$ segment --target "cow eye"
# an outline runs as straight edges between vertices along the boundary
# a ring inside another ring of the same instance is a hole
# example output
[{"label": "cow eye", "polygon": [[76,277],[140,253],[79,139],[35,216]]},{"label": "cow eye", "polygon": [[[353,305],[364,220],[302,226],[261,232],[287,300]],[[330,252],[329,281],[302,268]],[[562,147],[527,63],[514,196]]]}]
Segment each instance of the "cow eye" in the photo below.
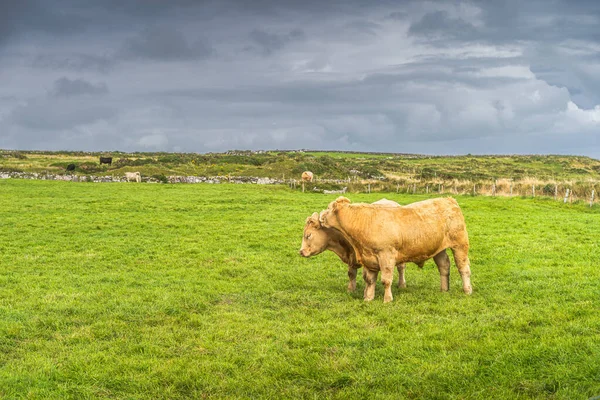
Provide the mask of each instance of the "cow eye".
[{"label": "cow eye", "polygon": [[308,234],[306,237],[307,240],[311,238],[312,234]]}]

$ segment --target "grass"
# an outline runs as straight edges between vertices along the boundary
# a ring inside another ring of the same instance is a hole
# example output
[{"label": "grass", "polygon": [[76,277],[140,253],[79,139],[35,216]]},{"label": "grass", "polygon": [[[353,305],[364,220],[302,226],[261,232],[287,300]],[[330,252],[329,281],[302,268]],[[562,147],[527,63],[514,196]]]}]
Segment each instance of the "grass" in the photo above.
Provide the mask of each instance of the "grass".
[{"label": "grass", "polygon": [[[430,260],[422,271],[411,264],[407,271],[407,289],[394,289],[394,302],[384,305],[380,282],[373,303],[362,302],[363,279],[359,278],[357,293],[346,293],[346,269],[331,252],[307,260],[298,256],[304,220],[312,212],[322,209],[337,196],[292,192],[284,186],[107,184],[14,180],[0,180],[0,398],[78,399],[93,398],[146,399],[223,398],[530,399],[586,399],[600,394],[600,271],[597,266],[599,209],[541,199],[458,197],[470,231],[473,296],[463,295],[458,274],[453,266],[450,293],[439,293],[439,274]],[[405,204],[426,198],[388,193],[384,196]],[[353,201],[375,201],[383,194],[350,194]]]}]

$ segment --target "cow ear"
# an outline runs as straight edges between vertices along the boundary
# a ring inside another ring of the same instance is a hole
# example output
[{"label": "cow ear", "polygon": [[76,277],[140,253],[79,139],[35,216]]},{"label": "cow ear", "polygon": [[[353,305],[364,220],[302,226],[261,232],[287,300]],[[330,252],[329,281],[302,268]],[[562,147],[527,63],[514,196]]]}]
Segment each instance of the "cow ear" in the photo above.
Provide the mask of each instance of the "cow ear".
[{"label": "cow ear", "polygon": [[321,225],[319,221],[319,213],[315,212],[311,215],[311,216],[307,218],[306,223],[313,226],[318,229],[322,226]]},{"label": "cow ear", "polygon": [[350,200],[342,196],[340,196],[335,200],[331,202],[328,206],[328,209],[333,211],[335,212],[338,208],[341,205],[350,203]]},{"label": "cow ear", "polygon": [[343,196],[339,196],[335,201],[336,203],[341,204],[347,203],[348,205],[351,201],[349,199]]},{"label": "cow ear", "polygon": [[333,210],[337,210],[341,205],[348,204],[350,203],[350,200],[347,198],[343,196],[339,196],[333,203],[332,201],[332,208]]}]

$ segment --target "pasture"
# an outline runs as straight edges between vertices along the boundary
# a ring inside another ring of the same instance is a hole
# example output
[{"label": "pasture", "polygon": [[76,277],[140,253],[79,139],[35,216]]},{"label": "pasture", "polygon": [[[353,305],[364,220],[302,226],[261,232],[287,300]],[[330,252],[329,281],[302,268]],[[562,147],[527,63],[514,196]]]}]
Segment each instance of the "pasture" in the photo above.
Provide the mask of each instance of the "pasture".
[{"label": "pasture", "polygon": [[[346,267],[330,252],[306,260],[298,255],[305,217],[326,207],[337,196],[298,192],[284,186],[222,185],[101,184],[0,179],[0,398],[78,399],[93,398],[155,399],[201,398],[474,399],[586,399],[600,394],[600,270],[598,263],[600,209],[542,199],[458,196],[470,236],[473,296],[465,296],[453,261],[449,293],[439,293],[439,274],[430,260],[421,271],[412,263],[406,270],[407,289],[393,288],[394,302],[383,305],[383,289],[378,281],[374,302],[362,301],[362,277],[355,293],[347,293]],[[371,202],[383,197],[405,204],[427,198],[393,193],[347,194],[354,201]]]}]

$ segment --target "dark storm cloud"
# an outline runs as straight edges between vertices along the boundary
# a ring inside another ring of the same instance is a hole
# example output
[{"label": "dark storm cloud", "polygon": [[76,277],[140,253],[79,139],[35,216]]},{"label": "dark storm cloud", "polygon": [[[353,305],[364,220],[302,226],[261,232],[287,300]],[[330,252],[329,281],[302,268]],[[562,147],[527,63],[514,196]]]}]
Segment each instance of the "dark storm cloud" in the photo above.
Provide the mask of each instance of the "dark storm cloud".
[{"label": "dark storm cloud", "polygon": [[31,137],[35,137],[37,131],[42,135],[46,136],[48,131],[62,131],[71,129],[98,121],[108,119],[116,115],[117,111],[115,107],[106,104],[82,103],[76,100],[63,100],[61,101],[40,99],[31,101],[24,105],[18,107],[9,115],[8,120],[21,127],[31,129]]},{"label": "dark storm cloud", "polygon": [[478,35],[477,29],[472,25],[459,18],[453,18],[445,11],[435,11],[424,15],[419,21],[411,25],[408,32],[412,35],[422,35],[428,37],[433,37],[442,40],[446,40],[451,37],[466,40],[476,40]]},{"label": "dark storm cloud", "polygon": [[124,47],[117,55],[127,59],[141,59],[170,61],[193,60],[198,60],[205,59],[214,54],[214,49],[209,45],[199,38],[188,40],[182,32],[173,27],[163,25],[150,27],[145,29],[137,35],[127,41]]},{"label": "dark storm cloud", "polygon": [[108,93],[108,89],[105,83],[94,84],[81,79],[76,79],[72,80],[64,77],[55,81],[53,88],[50,92],[51,95],[57,97],[68,97],[86,95],[100,95]]},{"label": "dark storm cloud", "polygon": [[406,12],[400,11],[394,11],[387,15],[386,19],[397,20],[404,20],[408,18],[409,16],[410,15]]},{"label": "dark storm cloud", "polygon": [[79,9],[69,2],[56,3],[40,0],[24,0],[20,1],[8,1],[0,2],[0,44],[7,41],[11,38],[18,35],[31,32],[36,33],[60,35],[72,34],[76,32],[84,30],[87,25],[91,22],[91,16]]},{"label": "dark storm cloud", "polygon": [[585,154],[600,154],[594,135],[600,128],[600,3],[584,1],[458,1],[334,0],[330,1],[154,0],[26,0],[12,4],[0,3],[0,72],[4,78],[0,90],[0,145],[100,150],[110,143],[123,150],[218,151],[234,148],[312,148],[454,153],[499,151],[514,152],[536,152],[545,137],[544,150],[564,151],[574,137]]},{"label": "dark storm cloud", "polygon": [[379,24],[369,21],[356,20],[348,23],[344,26],[345,30],[355,33],[365,34],[373,36],[376,36],[381,28]]},{"label": "dark storm cloud", "polygon": [[115,64],[114,60],[108,56],[101,56],[89,54],[76,53],[74,54],[61,55],[55,54],[39,54],[34,57],[31,64],[34,68],[58,70],[70,70],[79,72],[84,70],[97,71],[103,73],[107,73]]},{"label": "dark storm cloud", "polygon": [[255,29],[249,33],[249,37],[260,54],[267,56],[273,54],[273,53],[282,49],[288,44],[292,42],[304,39],[304,32],[300,29],[294,29],[288,33],[282,34],[271,33],[259,29]]}]

